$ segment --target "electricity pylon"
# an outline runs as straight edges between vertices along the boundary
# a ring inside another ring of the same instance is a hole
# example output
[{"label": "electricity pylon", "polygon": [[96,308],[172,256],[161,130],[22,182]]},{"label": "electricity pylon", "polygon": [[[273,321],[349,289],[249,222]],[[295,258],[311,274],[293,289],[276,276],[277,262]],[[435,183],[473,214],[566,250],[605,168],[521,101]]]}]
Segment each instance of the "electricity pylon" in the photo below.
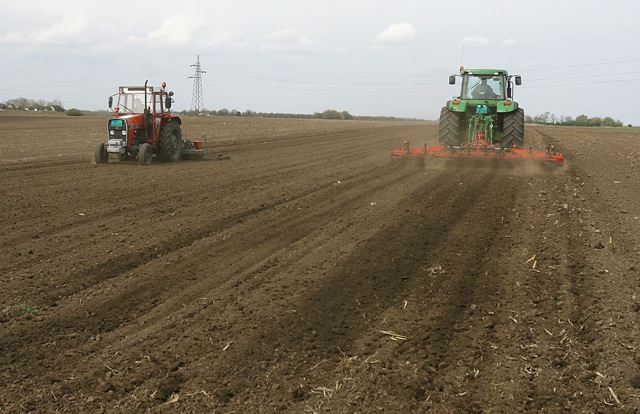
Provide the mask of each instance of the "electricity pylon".
[{"label": "electricity pylon", "polygon": [[190,66],[195,67],[195,72],[194,76],[190,76],[189,79],[194,79],[193,88],[192,102],[191,107],[191,111],[199,115],[201,114],[202,109],[204,109],[203,101],[202,84],[202,74],[207,72],[202,70],[201,69],[200,60],[198,55],[196,63]]}]

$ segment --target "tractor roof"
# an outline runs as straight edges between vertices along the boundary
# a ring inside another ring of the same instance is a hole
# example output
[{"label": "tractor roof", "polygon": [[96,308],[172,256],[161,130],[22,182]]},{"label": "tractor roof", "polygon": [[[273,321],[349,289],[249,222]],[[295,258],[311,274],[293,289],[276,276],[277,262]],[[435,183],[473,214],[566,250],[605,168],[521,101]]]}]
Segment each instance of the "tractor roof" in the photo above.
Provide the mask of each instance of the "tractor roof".
[{"label": "tractor roof", "polygon": [[[122,93],[144,93],[145,91],[145,86],[120,86],[118,90]],[[147,86],[146,90],[147,88],[148,93],[156,92],[164,90],[161,87]]]},{"label": "tractor roof", "polygon": [[460,73],[461,75],[465,74],[488,75],[508,75],[508,74],[507,70],[501,69],[467,69],[463,67],[460,68]]}]

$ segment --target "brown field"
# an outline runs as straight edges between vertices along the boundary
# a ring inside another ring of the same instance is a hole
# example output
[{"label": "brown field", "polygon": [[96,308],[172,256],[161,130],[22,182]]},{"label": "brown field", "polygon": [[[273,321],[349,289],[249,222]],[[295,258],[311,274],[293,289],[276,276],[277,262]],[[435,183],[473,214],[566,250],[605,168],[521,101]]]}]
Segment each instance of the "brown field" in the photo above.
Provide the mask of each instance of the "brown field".
[{"label": "brown field", "polygon": [[[184,118],[184,135],[195,140],[206,133],[210,154],[205,160],[140,166],[133,162],[92,163],[94,146],[105,137],[106,118],[0,114],[0,412],[151,413],[373,413],[522,413],[526,412],[633,413],[640,407],[640,134],[637,130],[526,127],[527,143],[538,149],[553,143],[568,160],[562,168],[534,168],[501,164],[468,166],[389,159],[389,153],[404,141],[436,143],[437,124],[417,123],[219,118]],[[220,152],[232,157],[225,161],[215,160]]]}]

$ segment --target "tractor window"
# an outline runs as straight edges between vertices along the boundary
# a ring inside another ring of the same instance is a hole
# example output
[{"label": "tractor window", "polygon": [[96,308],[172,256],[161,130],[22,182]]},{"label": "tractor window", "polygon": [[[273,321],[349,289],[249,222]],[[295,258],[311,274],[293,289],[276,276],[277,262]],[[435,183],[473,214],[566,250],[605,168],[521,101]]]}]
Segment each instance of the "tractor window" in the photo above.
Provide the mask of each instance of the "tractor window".
[{"label": "tractor window", "polygon": [[133,112],[136,113],[140,113],[144,112],[144,97],[143,95],[141,100],[140,98],[142,97],[136,95],[133,99]]},{"label": "tractor window", "polygon": [[162,95],[158,94],[154,94],[154,105],[153,112],[156,113],[162,113],[163,111],[163,106]]},{"label": "tractor window", "polygon": [[482,75],[469,75],[464,77],[462,89],[462,99],[504,99],[504,91],[503,87],[502,76]]},{"label": "tractor window", "polygon": [[133,93],[125,93],[120,95],[118,105],[121,111],[125,113],[140,113],[144,112],[144,100],[145,98],[144,93],[135,94]]}]

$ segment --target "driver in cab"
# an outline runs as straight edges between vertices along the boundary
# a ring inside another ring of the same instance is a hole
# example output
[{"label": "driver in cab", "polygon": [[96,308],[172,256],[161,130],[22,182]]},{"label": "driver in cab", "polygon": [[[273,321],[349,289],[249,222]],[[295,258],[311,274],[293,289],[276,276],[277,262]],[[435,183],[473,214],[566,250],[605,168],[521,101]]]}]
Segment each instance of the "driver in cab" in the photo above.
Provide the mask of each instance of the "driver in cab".
[{"label": "driver in cab", "polygon": [[473,99],[496,99],[497,96],[491,87],[487,83],[487,79],[482,79],[480,84],[479,84],[473,89],[472,96]]}]

